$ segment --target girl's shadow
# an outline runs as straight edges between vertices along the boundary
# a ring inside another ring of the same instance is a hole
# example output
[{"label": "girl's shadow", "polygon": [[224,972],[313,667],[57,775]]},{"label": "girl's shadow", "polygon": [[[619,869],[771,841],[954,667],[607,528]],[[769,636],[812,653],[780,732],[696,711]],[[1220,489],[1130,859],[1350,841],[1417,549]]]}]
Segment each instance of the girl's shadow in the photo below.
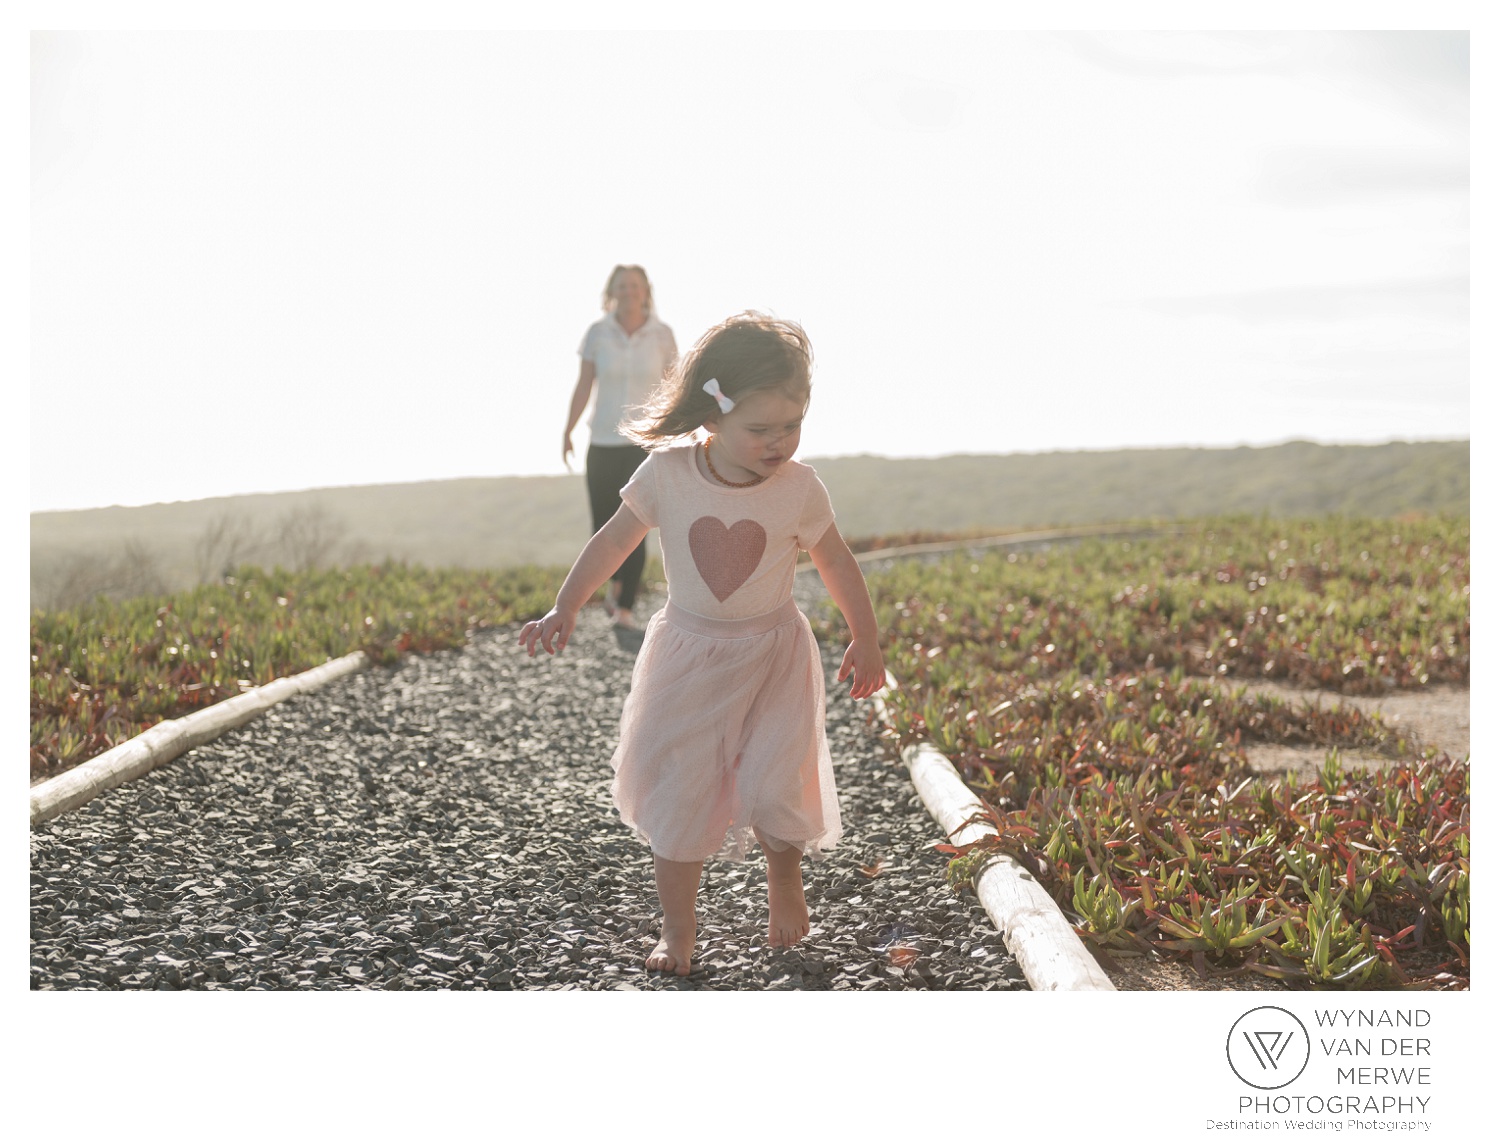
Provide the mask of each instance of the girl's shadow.
[{"label": "girl's shadow", "polygon": [[638,628],[630,628],[617,625],[613,627],[614,636],[620,649],[633,655],[637,655],[642,647],[645,630]]}]

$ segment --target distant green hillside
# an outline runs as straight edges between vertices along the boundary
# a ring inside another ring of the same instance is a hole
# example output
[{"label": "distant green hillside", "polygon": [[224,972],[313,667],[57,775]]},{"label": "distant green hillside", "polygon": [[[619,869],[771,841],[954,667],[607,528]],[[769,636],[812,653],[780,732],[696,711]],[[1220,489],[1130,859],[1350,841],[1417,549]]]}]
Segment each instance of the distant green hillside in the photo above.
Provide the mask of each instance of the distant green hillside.
[{"label": "distant green hillside", "polygon": [[[1126,450],[897,460],[868,456],[811,460],[832,494],[841,529],[851,538],[924,531],[958,531],[1233,513],[1391,515],[1414,511],[1468,514],[1470,445],[1467,440],[1334,447],[1300,442],[1264,448]],[[567,565],[590,533],[582,476],[507,477],[326,489],[86,511],[37,513],[31,516],[32,605],[57,605],[97,590],[124,593],[176,588],[215,574],[229,563],[360,562],[387,557],[438,566]]]},{"label": "distant green hillside", "polygon": [[812,461],[828,486],[845,533],[853,536],[921,529],[937,531],[987,527],[1003,528],[1240,513],[1313,516],[1332,513],[1379,517],[1414,511],[1468,514],[1470,442],[1464,441],[1329,447],[1300,441],[1272,447],[1223,449],[1170,449],[971,456],[902,460],[859,457]]}]

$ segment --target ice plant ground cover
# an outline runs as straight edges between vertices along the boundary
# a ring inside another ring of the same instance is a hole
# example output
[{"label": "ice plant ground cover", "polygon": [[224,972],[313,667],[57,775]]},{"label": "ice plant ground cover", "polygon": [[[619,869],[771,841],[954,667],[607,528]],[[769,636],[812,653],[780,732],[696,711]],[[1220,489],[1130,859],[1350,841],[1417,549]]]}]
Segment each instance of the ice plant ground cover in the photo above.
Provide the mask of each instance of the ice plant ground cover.
[{"label": "ice plant ground cover", "polygon": [[[1327,692],[1366,693],[1469,681],[1468,520],[1276,520],[1240,518],[1183,524],[1175,535],[1147,540],[1089,540],[1048,550],[897,564],[870,579],[887,638],[888,662],[902,684],[892,703],[899,740],[928,736],[949,754],[990,807],[999,846],[1025,862],[1074,916],[1081,934],[1113,954],[1154,951],[1191,956],[1203,971],[1250,970],[1305,983],[1338,986],[1467,986],[1469,945],[1469,771],[1467,759],[1420,753],[1403,735],[1353,709],[1248,697],[1234,679],[1273,678]],[[551,604],[561,570],[433,570],[391,564],[300,573],[243,568],[221,583],[167,596],[32,614],[32,778],[63,770],[157,723],[360,648],[386,663],[406,653],[461,645],[469,630],[539,615]],[[1322,744],[1329,760],[1316,780],[1270,779],[1249,769],[1243,745],[1256,740]],[[961,885],[984,851],[953,852],[952,879]],[[1339,748],[1387,757],[1383,766],[1345,766]]]},{"label": "ice plant ground cover", "polygon": [[563,571],[525,568],[491,572],[384,565],[292,572],[243,567],[221,582],[166,596],[114,601],[101,599],[69,611],[31,613],[31,777],[45,777],[84,761],[166,719],[181,716],[279,677],[293,674],[359,649],[385,664],[404,654],[460,646],[470,630],[537,616],[550,607]]},{"label": "ice plant ground cover", "polygon": [[[986,804],[999,837],[953,853],[950,877],[961,887],[990,848],[1004,849],[1032,870],[1092,943],[1111,954],[1158,953],[1190,957],[1201,972],[1253,971],[1305,985],[1340,987],[1467,987],[1469,948],[1469,758],[1435,754],[1350,706],[1249,696],[1235,679],[1275,679],[1327,693],[1367,694],[1439,683],[1467,684],[1469,669],[1469,531],[1467,519],[1225,519],[1192,522],[1154,539],[1083,541],[1025,553],[956,554],[940,562],[903,561],[869,577],[898,690],[889,702],[899,743],[926,737],[947,754]],[[1328,758],[1316,779],[1277,778],[1251,770],[1243,746],[1254,740],[1322,745]],[[1339,750],[1355,749],[1384,763],[1346,766]]]}]

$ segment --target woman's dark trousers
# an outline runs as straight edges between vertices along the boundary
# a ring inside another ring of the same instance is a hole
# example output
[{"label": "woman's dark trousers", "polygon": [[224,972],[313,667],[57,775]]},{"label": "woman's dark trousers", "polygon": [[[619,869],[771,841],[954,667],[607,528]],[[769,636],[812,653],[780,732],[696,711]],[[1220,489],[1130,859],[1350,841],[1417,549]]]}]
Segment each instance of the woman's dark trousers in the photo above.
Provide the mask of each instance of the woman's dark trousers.
[{"label": "woman's dark trousers", "polygon": [[[586,475],[594,532],[598,531],[615,513],[621,504],[620,491],[649,453],[637,445],[609,446],[590,445],[586,458]],[[617,603],[619,608],[633,610],[646,558],[646,545],[644,539],[628,556],[612,578],[621,584]]]}]

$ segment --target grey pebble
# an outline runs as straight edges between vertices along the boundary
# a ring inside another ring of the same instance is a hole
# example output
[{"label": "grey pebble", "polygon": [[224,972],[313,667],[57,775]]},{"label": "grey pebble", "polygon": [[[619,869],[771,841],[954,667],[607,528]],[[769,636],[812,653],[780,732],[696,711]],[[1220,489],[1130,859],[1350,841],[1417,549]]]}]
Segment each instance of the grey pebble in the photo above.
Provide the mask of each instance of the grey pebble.
[{"label": "grey pebble", "polygon": [[[408,657],[393,667],[368,670],[279,705],[257,720],[31,831],[31,988],[50,990],[256,989],[973,990],[1027,989],[1024,978],[975,899],[949,890],[936,827],[915,797],[902,764],[871,730],[869,703],[854,703],[836,677],[844,645],[824,645],[828,723],[846,835],[824,861],[803,865],[813,932],[791,951],[766,947],[765,865],[757,852],[743,865],[709,862],[699,904],[700,940],[691,975],[682,979],[641,970],[659,928],[650,852],[618,819],[609,803],[610,759],[637,641],[616,634],[598,610],[588,610],[563,656],[526,659],[512,627],[478,632],[462,650]],[[815,575],[798,577],[798,603],[808,611],[823,599]],[[861,874],[879,858],[878,875]]]}]

